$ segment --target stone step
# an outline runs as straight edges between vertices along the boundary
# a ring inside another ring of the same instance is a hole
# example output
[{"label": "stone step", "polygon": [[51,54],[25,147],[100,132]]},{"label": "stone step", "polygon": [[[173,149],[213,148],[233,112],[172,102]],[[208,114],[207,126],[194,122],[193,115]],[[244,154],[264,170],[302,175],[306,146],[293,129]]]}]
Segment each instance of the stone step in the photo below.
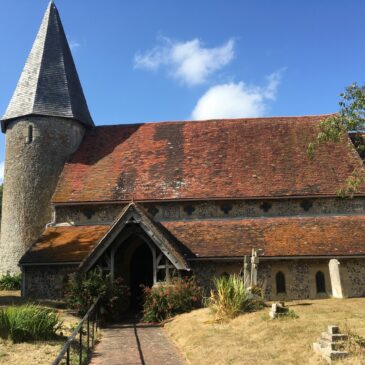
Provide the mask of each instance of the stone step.
[{"label": "stone step", "polygon": [[344,341],[348,340],[348,335],[341,334],[338,326],[332,325],[327,327],[327,332],[322,332],[320,339],[315,343],[313,343],[313,350],[320,355],[331,365],[333,361],[344,358],[348,356],[348,352],[340,348],[344,345]]},{"label": "stone step", "polygon": [[348,335],[342,334],[330,334],[326,332],[322,332],[321,334],[321,338],[329,341],[332,342],[344,341],[348,339]]},{"label": "stone step", "polygon": [[318,342],[323,349],[327,349],[330,351],[336,351],[341,350],[341,345],[342,347],[343,343],[338,341],[337,342],[333,342],[326,340],[328,339],[323,339],[321,338]]},{"label": "stone step", "polygon": [[335,360],[342,359],[348,356],[348,352],[346,351],[331,351],[329,355],[329,356],[331,360]]},{"label": "stone step", "polygon": [[328,351],[320,347],[319,343],[314,343],[313,346],[313,350],[317,353],[321,355],[327,362],[331,364],[332,362],[333,361],[334,361],[345,358],[348,356],[348,352],[346,351],[331,351],[333,350]]},{"label": "stone step", "polygon": [[329,325],[327,328],[327,333],[330,334],[337,334],[341,333],[339,331],[339,326],[335,325]]},{"label": "stone step", "polygon": [[346,351],[332,351],[328,354],[324,355],[324,358],[331,363],[333,361],[339,360],[341,359],[345,359],[350,354]]}]

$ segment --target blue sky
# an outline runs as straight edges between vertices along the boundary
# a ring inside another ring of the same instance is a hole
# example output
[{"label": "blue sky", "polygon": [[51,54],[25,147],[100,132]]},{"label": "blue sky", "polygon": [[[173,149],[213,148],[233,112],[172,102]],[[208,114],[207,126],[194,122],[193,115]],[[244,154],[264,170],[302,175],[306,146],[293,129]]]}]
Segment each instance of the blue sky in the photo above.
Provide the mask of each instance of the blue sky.
[{"label": "blue sky", "polygon": [[[345,86],[355,81],[363,84],[365,77],[364,17],[365,1],[307,0],[244,1],[186,0],[182,1],[62,0],[55,0],[68,37],[91,113],[97,125],[169,120],[202,119],[217,117],[297,115],[330,113],[337,110],[338,96]],[[13,92],[47,6],[48,0],[1,0],[0,5],[0,114],[4,113]],[[0,138],[0,163],[4,158],[4,134]]]}]

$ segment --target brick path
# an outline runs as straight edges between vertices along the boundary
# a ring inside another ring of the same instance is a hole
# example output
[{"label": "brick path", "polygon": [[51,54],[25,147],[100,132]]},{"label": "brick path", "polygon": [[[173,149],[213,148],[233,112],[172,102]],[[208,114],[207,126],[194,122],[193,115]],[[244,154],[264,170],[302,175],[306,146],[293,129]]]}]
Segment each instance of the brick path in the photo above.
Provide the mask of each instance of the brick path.
[{"label": "brick path", "polygon": [[114,325],[102,330],[102,336],[101,341],[97,344],[91,360],[91,365],[146,365],[183,365],[184,362],[174,345],[166,336],[161,326],[136,323],[127,323],[125,324]]}]

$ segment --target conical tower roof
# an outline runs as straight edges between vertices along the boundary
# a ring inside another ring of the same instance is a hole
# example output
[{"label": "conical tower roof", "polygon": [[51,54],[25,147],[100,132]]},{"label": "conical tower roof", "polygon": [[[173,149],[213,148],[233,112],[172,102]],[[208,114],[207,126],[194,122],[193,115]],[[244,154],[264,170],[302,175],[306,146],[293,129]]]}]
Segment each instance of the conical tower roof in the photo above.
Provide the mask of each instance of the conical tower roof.
[{"label": "conical tower roof", "polygon": [[70,118],[90,127],[94,126],[85,98],[72,56],[57,9],[52,0],[46,11],[38,33],[12,98],[6,112],[1,121],[2,130],[6,131],[6,125],[9,120],[27,115],[37,115]]}]

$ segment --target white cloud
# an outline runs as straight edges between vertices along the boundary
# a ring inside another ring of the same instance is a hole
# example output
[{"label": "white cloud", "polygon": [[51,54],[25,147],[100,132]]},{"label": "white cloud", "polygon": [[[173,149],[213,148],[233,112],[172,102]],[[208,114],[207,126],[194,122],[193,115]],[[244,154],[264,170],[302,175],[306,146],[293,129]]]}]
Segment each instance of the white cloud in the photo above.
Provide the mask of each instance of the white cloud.
[{"label": "white cloud", "polygon": [[163,42],[164,44],[156,47],[143,54],[136,54],[134,60],[134,67],[137,68],[151,70],[156,70],[162,67],[166,68],[169,75],[188,85],[196,85],[204,83],[210,75],[217,71],[229,63],[232,59],[234,55],[234,40],[231,39],[221,46],[213,48],[205,48],[199,39],[195,39],[185,42],[176,42],[164,37]]},{"label": "white cloud", "polygon": [[5,162],[3,161],[1,162],[0,163],[0,183],[2,183],[4,178],[4,172]]},{"label": "white cloud", "polygon": [[277,89],[280,83],[282,75],[286,68],[282,68],[282,69],[267,76],[267,81],[268,81],[267,85],[265,89],[265,98],[271,100],[275,100],[276,98]]},{"label": "white cloud", "polygon": [[73,50],[81,46],[80,45],[77,41],[75,41],[71,40],[69,43],[70,49]]},{"label": "white cloud", "polygon": [[283,69],[268,76],[266,86],[262,87],[248,85],[243,82],[222,84],[211,87],[198,101],[192,113],[192,118],[197,120],[202,119],[227,118],[254,117],[260,117],[267,111],[267,101],[275,100],[278,86],[280,82],[281,76]]}]

